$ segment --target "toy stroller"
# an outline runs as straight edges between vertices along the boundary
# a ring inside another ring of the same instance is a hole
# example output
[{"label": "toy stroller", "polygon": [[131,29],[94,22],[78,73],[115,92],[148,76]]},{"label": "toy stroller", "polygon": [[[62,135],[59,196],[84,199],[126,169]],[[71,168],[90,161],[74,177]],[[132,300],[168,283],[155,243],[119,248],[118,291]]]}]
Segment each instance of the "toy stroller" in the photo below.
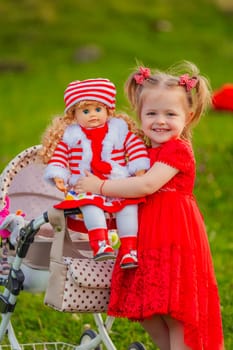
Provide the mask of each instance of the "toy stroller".
[{"label": "toy stroller", "polygon": [[[54,233],[54,223],[50,222],[53,217],[53,205],[63,199],[61,193],[43,181],[44,166],[38,157],[39,145],[27,149],[14,158],[3,171],[1,175],[0,202],[0,210],[4,210],[8,200],[10,200],[9,216],[13,214],[12,226],[4,225],[5,220],[2,220],[1,228],[5,227],[9,232],[17,231],[14,235],[10,234],[9,238],[14,245],[18,236],[14,256],[8,258],[11,262],[9,273],[0,276],[0,281],[4,289],[0,297],[0,310],[2,317],[0,325],[0,343],[7,334],[10,345],[0,345],[0,349],[7,348],[17,350],[29,348],[37,349],[37,344],[19,344],[14,332],[11,322],[11,317],[14,311],[17,297],[22,289],[32,292],[41,292],[46,291],[50,278],[49,268],[50,264],[50,254],[56,250],[53,245],[59,235]],[[100,312],[94,312],[93,316],[99,333],[91,329],[87,329],[80,337],[80,345],[75,345],[63,343],[42,343],[44,349],[73,349],[78,350],[101,349],[101,343],[109,350],[117,350],[108,334],[114,322],[114,318],[107,316],[104,321]],[[76,232],[69,228],[69,235],[68,239],[75,247],[75,256],[86,261],[93,261],[88,241],[84,233]],[[66,218],[70,218],[72,223],[72,217],[80,213],[79,208],[65,211],[60,216],[62,222],[70,222]],[[144,350],[144,346],[138,342],[134,342],[127,348],[133,350]],[[25,214],[25,220],[19,220],[18,209]],[[70,260],[74,255],[68,248],[66,252]],[[80,312],[71,308],[70,312]],[[61,276],[55,276],[58,280]],[[67,235],[68,229],[65,229]]]}]

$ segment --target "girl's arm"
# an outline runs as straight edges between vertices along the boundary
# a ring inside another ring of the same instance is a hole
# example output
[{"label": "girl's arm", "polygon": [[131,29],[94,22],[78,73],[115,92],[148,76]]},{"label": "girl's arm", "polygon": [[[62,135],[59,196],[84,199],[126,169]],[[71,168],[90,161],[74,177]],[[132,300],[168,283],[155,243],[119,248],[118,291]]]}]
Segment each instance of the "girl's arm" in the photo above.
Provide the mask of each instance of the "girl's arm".
[{"label": "girl's arm", "polygon": [[77,183],[75,189],[78,193],[87,192],[91,192],[108,196],[112,197],[133,198],[144,196],[151,194],[157,191],[179,172],[179,170],[168,165],[160,162],[156,162],[144,175],[137,177],[133,177],[110,180],[106,180],[104,181],[93,175],[87,172],[87,177],[80,178]]}]

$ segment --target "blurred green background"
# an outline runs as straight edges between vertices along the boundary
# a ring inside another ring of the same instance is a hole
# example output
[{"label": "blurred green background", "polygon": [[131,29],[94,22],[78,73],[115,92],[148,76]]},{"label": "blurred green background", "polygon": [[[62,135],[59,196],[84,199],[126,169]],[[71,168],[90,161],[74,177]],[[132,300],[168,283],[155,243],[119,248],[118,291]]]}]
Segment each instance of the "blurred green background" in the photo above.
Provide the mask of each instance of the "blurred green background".
[{"label": "blurred green background", "polygon": [[[41,135],[48,124],[55,115],[64,113],[63,91],[71,80],[104,77],[111,79],[117,85],[117,110],[128,111],[128,105],[123,92],[123,84],[137,62],[153,68],[165,69],[172,64],[183,59],[192,61],[199,66],[201,73],[208,77],[214,90],[220,88],[225,82],[233,83],[233,0],[197,0],[193,1],[173,0],[55,0],[23,0],[19,1],[1,0],[0,5],[0,115],[1,124],[0,150],[0,165],[1,169],[17,154],[29,146],[40,143]],[[195,193],[205,218],[216,270],[222,304],[223,321],[227,349],[233,349],[233,268],[232,215],[233,125],[232,121],[233,113],[227,112],[217,112],[210,110],[194,131],[193,141],[197,162],[197,177]],[[25,297],[23,292],[15,312],[17,335],[21,342],[46,340],[46,338],[62,338],[76,343],[81,331],[77,327],[90,320],[86,321],[85,316],[77,317],[45,310],[36,304],[43,302],[42,296]],[[112,336],[118,349],[125,349],[131,340],[142,340],[149,350],[155,348],[137,324],[132,324],[124,320],[116,320]],[[56,332],[46,325],[46,321],[55,319]],[[26,304],[30,312],[24,310]],[[67,321],[71,327],[67,329]]]}]

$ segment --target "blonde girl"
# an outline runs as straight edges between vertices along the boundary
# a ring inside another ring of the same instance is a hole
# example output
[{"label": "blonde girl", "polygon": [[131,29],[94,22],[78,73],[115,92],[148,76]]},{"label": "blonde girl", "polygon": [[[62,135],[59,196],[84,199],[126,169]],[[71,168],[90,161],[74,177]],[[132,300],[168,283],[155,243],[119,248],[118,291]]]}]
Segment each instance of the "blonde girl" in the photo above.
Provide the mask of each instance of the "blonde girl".
[{"label": "blonde girl", "polygon": [[[209,103],[211,95],[208,80],[201,75],[195,65],[186,61],[182,65],[175,66],[167,72],[156,71],[152,74],[150,69],[141,67],[131,74],[126,83],[126,93],[141,123],[142,129],[149,143],[150,170],[140,177],[118,180],[102,180],[88,173],[86,177],[80,179],[76,187],[76,191],[91,191],[99,193],[100,187],[105,195],[130,197],[147,196],[147,201],[139,206],[138,258],[138,269],[133,271],[121,271],[117,260],[113,274],[108,314],[118,317],[126,317],[140,322],[160,350],[223,350],[223,337],[218,290],[207,236],[202,216],[198,208],[193,192],[195,177],[195,161],[191,141],[191,129],[199,120]],[[121,258],[121,250],[118,257]]]}]

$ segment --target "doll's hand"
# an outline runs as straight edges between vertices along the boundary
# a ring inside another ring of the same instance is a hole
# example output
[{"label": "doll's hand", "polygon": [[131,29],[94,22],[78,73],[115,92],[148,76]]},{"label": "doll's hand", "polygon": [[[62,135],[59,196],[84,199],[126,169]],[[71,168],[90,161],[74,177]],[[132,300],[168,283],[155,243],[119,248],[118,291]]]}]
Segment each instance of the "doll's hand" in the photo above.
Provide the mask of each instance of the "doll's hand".
[{"label": "doll's hand", "polygon": [[62,192],[66,193],[67,191],[67,189],[64,183],[64,180],[60,178],[55,177],[54,180],[56,186],[58,190],[60,190]]},{"label": "doll's hand", "polygon": [[90,192],[98,194],[100,193],[100,187],[103,181],[104,180],[99,179],[98,177],[87,171],[85,171],[85,177],[81,177],[77,182],[77,183],[74,187],[75,192],[80,193],[86,192]]},{"label": "doll's hand", "polygon": [[146,170],[144,169],[140,169],[142,170],[139,170],[135,172],[135,176],[143,176],[141,175],[145,174]]}]

